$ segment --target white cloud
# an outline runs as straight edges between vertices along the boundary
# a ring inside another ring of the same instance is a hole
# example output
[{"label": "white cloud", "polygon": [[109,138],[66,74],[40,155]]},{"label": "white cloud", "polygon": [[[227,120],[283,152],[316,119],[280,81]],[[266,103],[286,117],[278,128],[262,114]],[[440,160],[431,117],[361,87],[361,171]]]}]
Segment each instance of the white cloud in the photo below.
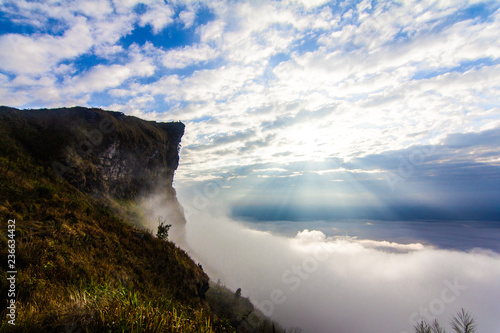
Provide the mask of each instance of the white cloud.
[{"label": "white cloud", "polygon": [[155,94],[165,94],[167,99],[182,100],[192,102],[215,100],[222,100],[233,97],[236,94],[257,76],[262,75],[262,69],[256,68],[250,66],[244,67],[237,66],[223,67],[225,66],[215,69],[199,70],[194,72],[191,76],[181,79],[175,75],[165,77],[145,89]]},{"label": "white cloud", "polygon": [[66,91],[78,94],[83,93],[90,93],[120,86],[123,83],[130,78],[136,76],[140,77],[153,75],[156,67],[146,60],[138,59],[126,65],[116,65],[118,64],[107,66],[99,65],[95,66],[89,71],[81,75],[73,77],[66,83],[65,81]]},{"label": "white cloud", "polygon": [[[0,100],[13,106],[93,105],[92,92],[109,92],[109,103],[100,106],[148,119],[185,121],[187,125],[181,152],[181,165],[176,180],[208,180],[232,169],[274,162],[273,166],[254,167],[254,177],[235,174],[233,179],[268,181],[320,177],[324,182],[310,197],[350,202],[349,185],[367,202],[382,200],[363,188],[362,180],[383,176],[384,168],[341,167],[322,162],[329,158],[345,159],[407,148],[413,145],[438,141],[450,133],[492,128],[499,118],[499,48],[500,12],[491,13],[487,19],[464,19],[456,13],[470,4],[466,1],[385,1],[323,6],[327,1],[247,2],[240,3],[210,2],[204,4],[216,18],[197,28],[187,44],[174,48],[147,42],[143,46],[119,43],[138,26],[151,26],[154,35],[176,22],[184,34],[194,25],[199,4],[156,1],[71,2],[65,3],[21,1],[1,8],[18,23],[33,26],[37,33],[0,35]],[[287,303],[276,307],[272,315],[288,324],[319,332],[336,328],[338,332],[348,332],[409,330],[408,316],[440,295],[444,280],[458,278],[470,288],[439,316],[443,321],[461,305],[469,307],[489,332],[497,328],[499,259],[494,255],[439,250],[418,244],[405,245],[380,241],[328,238],[319,231],[302,232],[293,240],[241,228],[223,219],[190,220],[188,234],[196,251],[210,258],[224,258],[210,265],[233,288],[240,287],[260,304],[274,287],[287,291]],[[295,264],[301,265],[320,243],[333,251],[295,291],[289,293],[291,284],[282,281],[282,274]],[[83,71],[71,60],[83,55],[96,57],[98,63]],[[246,198],[259,184],[233,190],[231,200]],[[312,172],[294,169],[290,166],[300,160],[319,164]],[[492,156],[473,154],[468,158],[497,164],[493,149]],[[321,187],[342,188],[346,192],[330,194]],[[142,2],[146,11],[138,15],[133,9]],[[59,23],[55,26],[46,26],[49,17]],[[412,193],[421,202],[431,200]],[[278,194],[278,186],[265,193]],[[193,65],[202,67],[196,70],[187,68]]]},{"label": "white cloud", "polygon": [[133,71],[126,66],[120,65],[113,65],[107,66],[99,65],[94,67],[88,72],[80,76],[71,78],[71,82],[67,82],[67,86],[76,91],[86,92],[101,91],[107,88],[119,86],[127,79],[133,75]]},{"label": "white cloud", "polygon": [[88,101],[90,97],[87,93],[79,96],[65,95],[64,92],[57,84],[54,76],[48,75],[36,79],[28,75],[21,75],[10,81],[7,88],[0,90],[0,99],[7,105],[18,107],[22,107],[30,103],[33,103],[37,105],[43,105],[47,107],[59,107],[67,105],[85,105]]},{"label": "white cloud", "polygon": [[17,34],[11,34],[0,36],[0,68],[6,71],[18,74],[40,74],[48,72],[58,64],[61,60],[73,58],[88,51],[91,47],[93,43],[89,28],[85,19],[80,18],[75,25],[65,32],[63,36],[57,37],[46,35],[25,36]]},{"label": "white cloud", "polygon": [[219,20],[215,20],[197,28],[200,35],[200,39],[202,43],[217,42],[221,42],[222,38],[226,24],[226,22]]},{"label": "white cloud", "polygon": [[220,54],[217,50],[212,48],[208,45],[204,44],[199,44],[195,46],[187,46],[183,48],[170,50],[163,55],[163,63],[165,67],[170,68],[183,68],[190,65],[196,64],[216,58]]},{"label": "white cloud", "polygon": [[253,33],[248,36],[242,36],[239,34],[228,34],[224,40],[223,48],[227,53],[226,58],[231,62],[244,63],[242,64],[258,63],[262,65],[274,54],[285,51],[286,49],[297,37],[288,31],[282,31],[279,29],[271,29],[257,34]]},{"label": "white cloud", "polygon": [[95,55],[103,58],[110,59],[117,55],[118,54],[123,52],[124,50],[121,46],[109,44],[102,44],[100,45],[96,45],[94,49],[94,53]]},{"label": "white cloud", "polygon": [[194,11],[190,11],[186,10],[179,13],[179,19],[183,22],[184,26],[184,28],[190,28],[194,23],[196,17],[196,13]]},{"label": "white cloud", "polygon": [[148,5],[148,9],[145,13],[141,15],[140,20],[140,26],[150,25],[152,28],[154,33],[157,34],[167,26],[174,22],[174,17],[175,11],[169,6],[162,2],[160,3],[155,3]]},{"label": "white cloud", "polygon": [[91,25],[92,29],[92,35],[94,39],[95,47],[122,47],[116,44],[120,38],[129,34],[133,30],[135,17],[131,14],[125,15],[115,15],[113,14],[99,20],[92,21]]},{"label": "white cloud", "polygon": [[322,5],[328,2],[328,0],[291,0],[290,3],[297,3],[303,6],[307,9],[311,9]]},{"label": "white cloud", "polygon": [[110,109],[123,112],[129,115],[141,118],[147,120],[158,121],[162,118],[162,114],[155,111],[147,112],[143,111],[144,109],[144,105],[150,105],[154,100],[153,96],[149,96],[135,96],[131,98],[127,105],[114,104],[109,106]]},{"label": "white cloud", "polygon": [[75,11],[80,11],[87,16],[99,18],[103,18],[107,15],[112,13],[113,9],[109,1],[100,1],[95,0],[91,1],[75,1]]}]

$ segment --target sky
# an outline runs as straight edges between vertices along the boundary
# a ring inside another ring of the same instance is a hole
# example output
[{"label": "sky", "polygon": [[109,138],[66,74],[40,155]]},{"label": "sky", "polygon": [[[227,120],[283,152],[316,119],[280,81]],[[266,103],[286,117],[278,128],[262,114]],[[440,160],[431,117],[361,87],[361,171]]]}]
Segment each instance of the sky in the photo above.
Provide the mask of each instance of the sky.
[{"label": "sky", "polygon": [[224,200],[234,207],[234,216],[283,219],[288,216],[251,215],[270,207],[299,207],[304,211],[313,205],[319,210],[338,208],[338,217],[363,218],[368,215],[384,219],[453,218],[499,220],[500,212],[494,205],[500,201],[500,92],[500,3],[493,1],[432,0],[424,1],[325,1],[321,0],[255,1],[52,1],[0,0],[0,104],[22,108],[57,107],[79,105],[113,110],[150,120],[184,122],[187,127],[182,143],[181,164],[175,178],[178,187],[192,188],[223,181]]}]

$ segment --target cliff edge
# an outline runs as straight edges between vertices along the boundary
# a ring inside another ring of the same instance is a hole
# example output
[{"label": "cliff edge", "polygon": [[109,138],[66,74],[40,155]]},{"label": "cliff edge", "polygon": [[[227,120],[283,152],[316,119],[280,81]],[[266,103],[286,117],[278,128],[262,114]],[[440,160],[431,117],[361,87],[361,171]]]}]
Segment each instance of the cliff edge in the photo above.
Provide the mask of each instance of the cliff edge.
[{"label": "cliff edge", "polygon": [[[100,109],[79,107],[53,109],[21,110],[0,106],[0,131],[3,132],[4,148],[16,147],[3,153],[13,155],[22,152],[37,159],[38,164],[51,168],[60,179],[64,179],[79,190],[96,196],[122,200],[136,200],[154,195],[154,206],[150,205],[152,200],[144,201],[144,209],[147,222],[131,221],[137,225],[142,223],[154,228],[154,211],[161,211],[167,222],[172,225],[171,240],[184,247],[184,227],[186,222],[183,210],[176,197],[176,192],[172,185],[175,171],[179,163],[179,146],[185,127],[181,122],[159,123],[125,115],[121,112],[105,111]],[[130,220],[134,217],[126,216]]]},{"label": "cliff edge", "polygon": [[127,199],[135,198],[141,191],[150,191],[155,187],[162,187],[173,194],[172,181],[179,162],[178,150],[185,126],[181,122],[163,123],[142,120],[136,117],[126,116],[122,113],[79,107],[54,109],[20,110],[0,106],[0,120],[3,125],[2,129],[7,140],[18,142],[23,150],[35,157],[44,165],[50,165],[58,176],[62,177],[79,189],[91,193],[108,193],[115,197]]}]

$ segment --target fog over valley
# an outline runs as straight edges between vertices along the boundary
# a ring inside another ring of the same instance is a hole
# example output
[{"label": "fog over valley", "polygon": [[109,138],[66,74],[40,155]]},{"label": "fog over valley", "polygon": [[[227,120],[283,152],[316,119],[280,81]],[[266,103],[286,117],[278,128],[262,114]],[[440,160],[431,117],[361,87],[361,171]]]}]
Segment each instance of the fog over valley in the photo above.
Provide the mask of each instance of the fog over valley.
[{"label": "fog over valley", "polygon": [[228,217],[222,211],[192,215],[187,225],[187,238],[193,256],[198,258],[213,277],[219,278],[231,288],[242,288],[242,294],[248,296],[261,310],[287,327],[300,327],[305,332],[373,332],[374,328],[382,332],[412,332],[414,324],[423,319],[431,323],[436,318],[446,326],[453,314],[463,307],[475,314],[483,332],[495,332],[500,325],[497,314],[500,310],[498,300],[500,296],[500,254],[487,249],[477,249],[466,251],[449,250],[419,243],[402,243],[338,236],[326,237],[322,231],[304,229],[292,237],[280,236],[270,232],[258,231]]}]

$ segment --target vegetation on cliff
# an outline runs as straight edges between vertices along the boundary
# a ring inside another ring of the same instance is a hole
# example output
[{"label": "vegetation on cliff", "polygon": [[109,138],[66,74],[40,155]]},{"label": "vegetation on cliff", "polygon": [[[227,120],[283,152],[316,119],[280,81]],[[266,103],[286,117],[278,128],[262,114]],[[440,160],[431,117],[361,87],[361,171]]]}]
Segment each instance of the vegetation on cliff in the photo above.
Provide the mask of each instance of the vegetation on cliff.
[{"label": "vegetation on cliff", "polygon": [[[100,110],[79,108],[72,109],[23,111],[3,107],[0,112],[0,219],[3,230],[0,237],[0,256],[7,259],[7,220],[15,220],[17,285],[16,304],[16,327],[2,321],[0,331],[33,332],[94,332],[99,331],[122,332],[233,332],[254,308],[248,301],[220,286],[206,295],[209,279],[200,266],[193,262],[186,253],[173,243],[153,236],[151,231],[133,226],[128,219],[141,220],[129,203],[142,191],[148,191],[158,178],[165,180],[161,186],[175,198],[171,183],[178,161],[177,148],[184,129],[181,123],[159,124]],[[0,275],[2,296],[7,293],[6,273],[3,265]],[[92,143],[91,152],[86,154],[82,142]],[[0,309],[2,317],[6,317],[6,303],[2,302]],[[261,332],[260,323],[252,328]],[[103,129],[103,120],[110,120]]]}]

